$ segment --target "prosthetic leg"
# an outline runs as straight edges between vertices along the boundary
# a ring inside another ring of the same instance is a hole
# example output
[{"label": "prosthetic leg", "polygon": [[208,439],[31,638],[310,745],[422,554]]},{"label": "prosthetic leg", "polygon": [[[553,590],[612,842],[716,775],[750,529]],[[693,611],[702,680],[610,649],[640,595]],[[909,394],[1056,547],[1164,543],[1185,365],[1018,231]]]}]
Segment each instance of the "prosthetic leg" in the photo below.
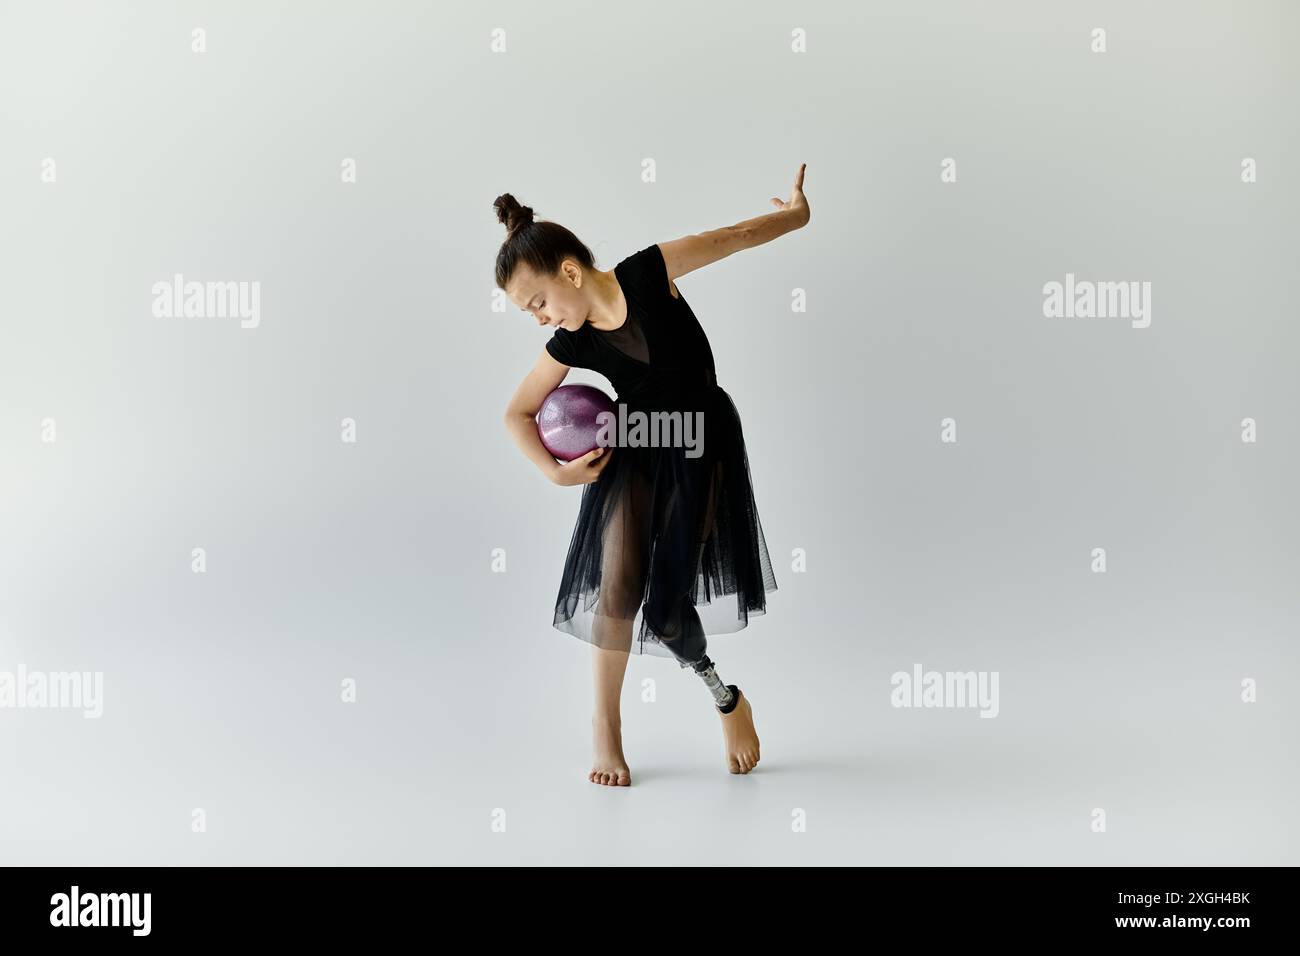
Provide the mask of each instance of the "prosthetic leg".
[{"label": "prosthetic leg", "polygon": [[727,714],[733,711],[739,700],[739,690],[737,686],[724,684],[718,676],[712,662],[708,656],[704,655],[701,659],[691,665],[692,669],[701,676],[714,699],[716,707],[720,713]]},{"label": "prosthetic leg", "polygon": [[[725,685],[716,673],[713,663],[705,653],[699,659],[691,664],[692,669],[701,676],[714,699],[715,705],[720,713],[727,714],[734,709],[738,701],[738,688],[734,685]],[[696,551],[695,568],[699,568],[706,541],[699,541]],[[710,523],[712,519],[713,498],[711,493],[709,507]],[[709,528],[709,522],[704,526]]]},{"label": "prosthetic leg", "polygon": [[698,576],[709,532],[712,527],[716,501],[716,482],[711,482],[709,498],[703,524],[695,539],[694,560],[689,570],[683,574],[674,567],[669,573],[673,581],[681,580],[677,593],[681,594],[677,621],[682,621],[669,645],[681,668],[691,667],[703,680],[713,697],[717,710],[724,715],[732,712],[739,702],[739,688],[735,685],[724,684],[716,673],[713,663],[705,652],[707,643],[698,615],[688,592]]}]

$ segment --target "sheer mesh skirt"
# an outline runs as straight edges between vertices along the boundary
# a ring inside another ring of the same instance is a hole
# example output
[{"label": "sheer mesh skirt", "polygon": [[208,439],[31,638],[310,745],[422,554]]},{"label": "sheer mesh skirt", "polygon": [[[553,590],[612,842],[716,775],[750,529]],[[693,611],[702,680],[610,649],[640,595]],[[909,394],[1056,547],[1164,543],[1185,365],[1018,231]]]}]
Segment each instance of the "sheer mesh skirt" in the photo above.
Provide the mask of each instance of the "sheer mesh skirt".
[{"label": "sheer mesh skirt", "polygon": [[734,632],[747,626],[749,615],[766,613],[766,594],[777,588],[755,501],[739,415],[727,392],[713,385],[681,410],[703,410],[702,455],[692,458],[685,447],[616,447],[599,480],[585,485],[555,607],[554,627],[600,647],[675,658],[684,667],[705,655],[706,635]]}]

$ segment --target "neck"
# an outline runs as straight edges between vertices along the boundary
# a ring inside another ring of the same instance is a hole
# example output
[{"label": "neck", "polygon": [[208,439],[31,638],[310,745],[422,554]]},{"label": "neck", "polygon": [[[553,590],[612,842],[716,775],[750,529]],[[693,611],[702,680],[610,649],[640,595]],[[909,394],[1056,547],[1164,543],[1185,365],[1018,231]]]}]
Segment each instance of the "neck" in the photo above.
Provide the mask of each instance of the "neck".
[{"label": "neck", "polygon": [[627,305],[621,289],[613,272],[592,272],[593,286],[591,293],[591,306],[586,322],[599,331],[612,331],[622,326],[627,316]]}]

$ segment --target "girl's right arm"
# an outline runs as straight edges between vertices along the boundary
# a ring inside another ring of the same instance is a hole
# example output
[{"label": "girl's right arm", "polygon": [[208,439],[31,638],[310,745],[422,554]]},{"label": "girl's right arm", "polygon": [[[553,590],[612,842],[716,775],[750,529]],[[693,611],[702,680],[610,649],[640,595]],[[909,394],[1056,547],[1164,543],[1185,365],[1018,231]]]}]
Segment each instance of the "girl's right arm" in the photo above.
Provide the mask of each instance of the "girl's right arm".
[{"label": "girl's right arm", "polygon": [[564,381],[570,367],[556,361],[544,347],[535,365],[519,385],[509,403],[504,415],[505,424],[515,442],[524,454],[553,482],[561,485],[584,484],[597,480],[612,454],[601,454],[613,450],[598,448],[571,462],[560,464],[542,444],[537,428],[536,415],[546,397]]}]

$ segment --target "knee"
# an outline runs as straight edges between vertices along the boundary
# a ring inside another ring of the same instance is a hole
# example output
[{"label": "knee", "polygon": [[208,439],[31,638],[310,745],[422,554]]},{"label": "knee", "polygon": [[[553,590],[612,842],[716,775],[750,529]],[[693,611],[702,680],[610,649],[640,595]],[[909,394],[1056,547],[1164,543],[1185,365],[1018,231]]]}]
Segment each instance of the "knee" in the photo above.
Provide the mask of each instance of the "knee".
[{"label": "knee", "polygon": [[630,581],[621,577],[615,577],[602,582],[601,589],[601,602],[603,612],[610,616],[631,619],[636,615],[641,603],[641,591]]}]

